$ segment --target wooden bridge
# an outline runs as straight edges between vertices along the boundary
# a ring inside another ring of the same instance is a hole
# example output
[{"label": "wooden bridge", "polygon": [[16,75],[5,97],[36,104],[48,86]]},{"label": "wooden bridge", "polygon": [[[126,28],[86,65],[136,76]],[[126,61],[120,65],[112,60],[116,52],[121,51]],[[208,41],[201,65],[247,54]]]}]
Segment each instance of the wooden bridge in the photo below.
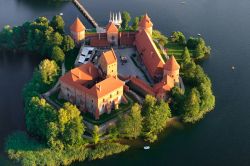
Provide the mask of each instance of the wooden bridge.
[{"label": "wooden bridge", "polygon": [[95,28],[99,27],[97,23],[94,19],[84,7],[82,3],[81,4],[79,0],[74,0],[72,1],[73,3],[79,10],[84,16]]}]

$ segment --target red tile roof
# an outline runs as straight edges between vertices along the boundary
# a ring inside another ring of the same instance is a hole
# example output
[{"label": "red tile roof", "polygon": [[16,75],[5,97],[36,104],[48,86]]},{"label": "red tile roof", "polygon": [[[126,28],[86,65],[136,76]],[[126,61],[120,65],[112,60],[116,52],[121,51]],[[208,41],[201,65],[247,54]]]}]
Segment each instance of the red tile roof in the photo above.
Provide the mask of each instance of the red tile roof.
[{"label": "red tile roof", "polygon": [[150,18],[149,18],[147,14],[145,14],[141,21],[140,20],[139,25],[140,27],[149,28],[153,26],[153,23],[152,23]]},{"label": "red tile roof", "polygon": [[119,30],[118,29],[113,22],[110,22],[106,27],[107,34],[108,33],[118,33]]},{"label": "red tile roof", "polygon": [[110,44],[107,40],[107,38],[100,38],[99,40],[99,38],[95,36],[96,37],[91,37],[90,42],[90,46],[95,47],[109,47],[110,45]]},{"label": "red tile roof", "polygon": [[161,82],[160,82],[156,84],[155,84],[153,88],[155,93],[164,92],[164,91],[166,92],[171,90],[174,86],[174,79],[171,77],[167,75],[166,75]]},{"label": "red tile roof", "polygon": [[72,84],[76,83],[77,84],[84,84],[89,81],[96,79],[99,75],[97,68],[91,63],[87,63],[80,66],[71,70],[65,74],[65,75],[60,78],[60,80],[67,83]]},{"label": "red tile roof", "polygon": [[90,89],[90,93],[94,96],[97,96],[95,97],[100,98],[114,91],[119,88],[123,87],[125,84],[125,83],[117,78],[117,79],[113,77],[109,77],[104,80],[98,83]]},{"label": "red tile roof", "polygon": [[144,81],[140,79],[135,77],[131,77],[130,80],[132,83],[136,85],[149,94],[154,96],[155,94],[153,88]]},{"label": "red tile roof", "polygon": [[162,75],[163,74],[163,70],[164,60],[163,60],[161,55],[158,50],[150,35],[144,30],[145,31],[142,31],[136,35],[136,39],[135,43],[138,51],[141,55],[142,53],[142,60],[148,71],[151,77],[153,77],[153,78],[158,75]]},{"label": "red tile roof", "polygon": [[169,71],[173,71],[178,70],[180,69],[180,65],[178,64],[174,56],[171,56],[169,60],[168,60],[164,66],[164,70],[165,69]]},{"label": "red tile roof", "polygon": [[105,60],[103,61],[105,61],[107,65],[112,64],[118,61],[117,60],[115,53],[113,49],[110,50],[102,53],[102,54],[100,58],[103,59]]},{"label": "red tile roof", "polygon": [[91,95],[94,97],[99,98],[106,95],[111,92],[123,86],[124,86],[124,82],[118,79],[111,77],[107,78],[104,80],[96,84],[92,87],[90,89],[85,86],[88,82],[92,81],[99,77],[98,69],[91,63],[87,63],[75,68],[68,72],[63,76],[60,79],[61,82],[66,84],[78,90]]},{"label": "red tile roof", "polygon": [[70,26],[70,30],[74,32],[78,32],[85,31],[86,28],[85,27],[82,23],[78,17],[77,17],[73,24]]}]

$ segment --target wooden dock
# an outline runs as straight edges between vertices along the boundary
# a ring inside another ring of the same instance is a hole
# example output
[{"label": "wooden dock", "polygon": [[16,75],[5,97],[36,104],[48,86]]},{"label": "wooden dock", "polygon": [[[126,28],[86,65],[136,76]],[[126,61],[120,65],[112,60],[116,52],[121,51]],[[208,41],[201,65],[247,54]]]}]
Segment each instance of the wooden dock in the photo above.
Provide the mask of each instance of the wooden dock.
[{"label": "wooden dock", "polygon": [[96,28],[99,27],[97,23],[94,19],[84,7],[82,3],[78,0],[72,0],[73,3],[79,10],[84,16],[91,24],[92,25]]}]

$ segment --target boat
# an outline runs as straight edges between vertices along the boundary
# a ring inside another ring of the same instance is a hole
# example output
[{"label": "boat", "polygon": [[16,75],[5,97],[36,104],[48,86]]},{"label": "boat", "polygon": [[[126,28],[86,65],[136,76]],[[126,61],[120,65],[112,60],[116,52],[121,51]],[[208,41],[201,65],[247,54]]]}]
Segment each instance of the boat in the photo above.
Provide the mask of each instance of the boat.
[{"label": "boat", "polygon": [[60,13],[60,16],[63,16],[63,13]]},{"label": "boat", "polygon": [[232,66],[232,70],[235,70],[235,66]]},{"label": "boat", "polygon": [[150,146],[144,146],[144,150],[149,150],[150,148]]},{"label": "boat", "polygon": [[198,32],[197,36],[201,36],[200,32],[199,34]]}]

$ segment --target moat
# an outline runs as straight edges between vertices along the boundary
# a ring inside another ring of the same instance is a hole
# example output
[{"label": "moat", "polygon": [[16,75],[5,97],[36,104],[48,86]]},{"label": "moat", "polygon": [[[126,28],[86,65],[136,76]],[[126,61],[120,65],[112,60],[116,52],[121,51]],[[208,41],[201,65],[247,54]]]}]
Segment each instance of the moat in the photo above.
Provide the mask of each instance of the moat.
[{"label": "moat", "polygon": [[[121,163],[132,164],[153,163],[158,162],[159,165],[166,163],[172,163],[176,165],[180,165],[191,159],[190,164],[195,165],[206,163],[203,165],[220,164],[235,165],[236,163],[242,165],[247,165],[249,162],[248,158],[249,140],[247,116],[247,103],[249,91],[247,87],[248,78],[244,76],[249,72],[249,62],[242,63],[242,60],[247,58],[247,52],[249,52],[249,39],[247,35],[241,33],[247,26],[244,18],[249,15],[244,4],[249,2],[239,3],[235,6],[233,1],[222,3],[208,1],[202,2],[188,2],[184,5],[180,4],[175,1],[167,1],[165,7],[159,7],[166,2],[157,2],[153,6],[159,10],[165,17],[157,17],[158,13],[154,13],[153,7],[150,10],[151,16],[155,23],[162,32],[168,34],[177,29],[182,31],[187,35],[193,35],[198,32],[204,36],[213,49],[212,56],[202,65],[212,80],[215,94],[217,98],[217,102],[215,111],[211,113],[202,121],[198,125],[185,127],[181,130],[176,130],[165,136],[159,141],[151,151],[145,152],[139,149],[134,149],[119,155],[100,161],[95,161],[87,164],[93,165],[104,164],[112,164]],[[23,107],[20,93],[24,83],[28,81],[31,76],[33,67],[36,66],[39,60],[30,59],[25,56],[20,59],[14,56],[1,58],[1,71],[7,80],[1,83],[2,91],[5,92],[6,87],[11,82],[13,89],[7,93],[11,96],[19,92],[18,97],[8,100],[1,94],[1,117],[6,116],[6,121],[1,121],[1,126],[7,126],[1,134],[2,139],[12,131],[18,129],[24,129],[24,120],[22,115],[19,110]],[[74,17],[70,12],[76,12],[75,15],[79,15],[71,4],[65,4],[62,10],[58,4],[58,11],[54,11],[53,7],[49,5],[44,8],[40,8],[32,18],[27,17],[23,14],[23,20],[19,19],[15,22],[15,15],[10,20],[9,16],[2,15],[4,21],[1,26],[8,23],[15,25],[19,25],[27,19],[31,20],[40,15],[52,16],[63,10],[66,23],[72,23],[67,21],[74,19],[66,17]],[[34,3],[23,1],[19,1],[19,15],[22,15],[22,8],[36,7]],[[96,19],[101,21],[108,16],[102,16],[102,13],[109,13],[108,9],[102,9],[100,13],[93,13]],[[240,10],[240,14],[232,15],[227,8]],[[93,12],[95,2],[91,3],[85,2],[86,6]],[[114,10],[123,10],[123,4],[116,4]],[[130,8],[132,14],[136,15],[145,11],[142,7],[139,12],[134,12],[133,8]],[[242,18],[232,24],[230,18],[236,18],[238,17]],[[22,69],[19,76],[12,67]],[[185,13],[189,13],[188,19],[183,19]],[[244,88],[239,95],[237,87]],[[231,70],[232,65],[236,65],[236,71]],[[212,8],[204,10],[203,7],[208,5]],[[137,153],[136,157],[130,160],[133,153]],[[170,13],[164,14],[166,6]],[[148,1],[143,7],[152,5]],[[9,115],[6,115],[6,110],[11,110]],[[183,160],[177,160],[176,156],[180,157]],[[192,10],[195,5],[197,10]],[[190,19],[195,17],[197,21]],[[225,28],[228,24],[231,28]],[[14,73],[16,76],[12,82]],[[214,9],[213,5],[219,7]],[[7,12],[5,8],[1,11]],[[50,10],[51,14],[45,12]],[[104,3],[111,3],[110,0]],[[13,5],[11,0],[9,3]],[[218,15],[221,17],[213,17]],[[17,79],[21,81],[13,81]]]}]

